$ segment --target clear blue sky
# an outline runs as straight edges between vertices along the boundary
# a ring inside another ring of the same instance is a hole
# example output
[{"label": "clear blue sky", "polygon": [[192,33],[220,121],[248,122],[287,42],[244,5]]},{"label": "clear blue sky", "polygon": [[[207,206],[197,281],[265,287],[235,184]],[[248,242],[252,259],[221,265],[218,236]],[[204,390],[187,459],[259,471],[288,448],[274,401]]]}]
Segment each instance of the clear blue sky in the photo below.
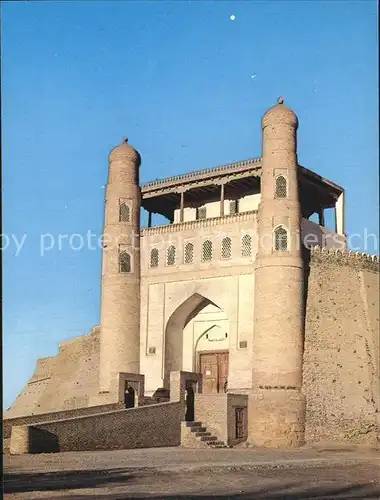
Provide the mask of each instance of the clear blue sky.
[{"label": "clear blue sky", "polygon": [[347,189],[347,233],[378,232],[378,131],[377,2],[369,0],[353,1],[279,1],[114,2],[110,1],[64,2],[10,2],[2,4],[3,233],[21,238],[26,232],[24,247],[16,258],[14,243],[3,254],[4,368],[4,406],[8,407],[34,370],[37,358],[56,354],[59,341],[85,333],[99,322],[101,250],[71,251],[67,245],[40,257],[40,233],[101,233],[108,152],[126,134],[143,155],[140,180],[144,181],[261,155],[260,118],[280,94],[299,116],[299,162]]}]

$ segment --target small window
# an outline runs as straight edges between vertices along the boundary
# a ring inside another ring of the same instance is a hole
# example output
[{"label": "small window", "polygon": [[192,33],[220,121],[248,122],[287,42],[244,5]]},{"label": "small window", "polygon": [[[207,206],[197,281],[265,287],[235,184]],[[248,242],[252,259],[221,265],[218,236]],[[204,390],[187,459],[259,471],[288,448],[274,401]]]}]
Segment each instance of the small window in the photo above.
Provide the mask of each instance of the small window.
[{"label": "small window", "polygon": [[237,214],[239,212],[238,201],[239,200],[233,200],[229,202],[229,214],[232,215]]},{"label": "small window", "polygon": [[212,259],[212,243],[210,240],[206,240],[203,242],[202,255],[202,261],[206,262],[207,261],[211,261]]},{"label": "small window", "polygon": [[194,256],[194,244],[192,243],[188,243],[185,245],[184,258],[184,262],[187,264],[189,264],[193,262]]},{"label": "small window", "polygon": [[221,255],[222,259],[227,259],[231,258],[232,243],[231,238],[227,237],[222,240],[221,251]]},{"label": "small window", "polygon": [[252,246],[252,239],[250,235],[249,234],[245,234],[242,238],[241,243],[241,253],[242,257],[249,257],[251,256]]},{"label": "small window", "polygon": [[288,249],[288,234],[285,228],[281,227],[278,227],[275,231],[275,250],[278,251],[287,251]]},{"label": "small window", "polygon": [[131,257],[129,253],[125,251],[121,251],[119,255],[119,269],[121,273],[130,273],[131,271]]},{"label": "small window", "polygon": [[168,266],[172,266],[175,265],[176,253],[176,248],[174,245],[170,245],[167,250],[167,264]]},{"label": "small window", "polygon": [[201,207],[197,209],[197,219],[206,219],[206,207]]},{"label": "small window", "polygon": [[287,196],[287,181],[285,177],[281,175],[276,178],[276,188],[275,192],[276,198],[286,198]]},{"label": "small window", "polygon": [[152,268],[154,268],[158,267],[159,261],[159,251],[157,248],[153,248],[150,253],[150,267]]},{"label": "small window", "polygon": [[119,211],[119,221],[122,222],[130,222],[130,210],[129,206],[124,203],[123,202],[120,206]]}]

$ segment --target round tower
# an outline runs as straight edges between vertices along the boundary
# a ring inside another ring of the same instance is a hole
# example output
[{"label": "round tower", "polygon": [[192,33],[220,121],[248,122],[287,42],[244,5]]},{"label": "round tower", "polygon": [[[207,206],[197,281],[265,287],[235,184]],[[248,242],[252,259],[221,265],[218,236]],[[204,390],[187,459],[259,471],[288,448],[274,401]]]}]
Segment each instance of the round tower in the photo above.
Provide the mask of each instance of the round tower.
[{"label": "round tower", "polygon": [[118,392],[117,377],[119,372],[139,373],[140,315],[140,209],[141,198],[139,183],[139,168],[141,161],[139,153],[128,144],[126,137],[119,146],[112,150],[109,156],[109,173],[106,191],[102,273],[101,314],[100,349],[100,392]]},{"label": "round tower", "polygon": [[249,441],[259,446],[280,447],[303,445],[305,402],[301,394],[304,327],[303,299],[304,293],[304,280],[301,241],[301,209],[299,195],[296,136],[298,125],[298,118],[279,98],[278,103],[265,114],[262,120],[262,156],[261,197],[258,212],[258,233],[259,241],[255,267],[254,326],[253,349],[253,393],[250,398],[249,409]]}]

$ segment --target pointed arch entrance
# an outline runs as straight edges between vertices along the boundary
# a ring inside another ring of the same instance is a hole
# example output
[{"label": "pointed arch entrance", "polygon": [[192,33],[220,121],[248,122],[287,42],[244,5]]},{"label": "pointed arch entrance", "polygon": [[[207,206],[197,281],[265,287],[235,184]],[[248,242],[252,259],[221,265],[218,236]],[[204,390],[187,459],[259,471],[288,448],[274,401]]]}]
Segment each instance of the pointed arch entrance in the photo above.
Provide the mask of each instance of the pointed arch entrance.
[{"label": "pointed arch entrance", "polygon": [[[199,372],[203,373],[201,360],[206,351],[209,357],[214,355],[219,359],[220,349],[226,350],[227,371],[228,373],[228,352],[229,342],[226,325],[228,321],[224,311],[210,299],[199,293],[195,293],[182,302],[172,314],[167,323],[165,331],[164,386],[169,389],[170,372],[182,370]],[[210,372],[205,368],[204,378]],[[220,340],[225,340],[221,345]],[[209,316],[213,319],[208,320]]]}]

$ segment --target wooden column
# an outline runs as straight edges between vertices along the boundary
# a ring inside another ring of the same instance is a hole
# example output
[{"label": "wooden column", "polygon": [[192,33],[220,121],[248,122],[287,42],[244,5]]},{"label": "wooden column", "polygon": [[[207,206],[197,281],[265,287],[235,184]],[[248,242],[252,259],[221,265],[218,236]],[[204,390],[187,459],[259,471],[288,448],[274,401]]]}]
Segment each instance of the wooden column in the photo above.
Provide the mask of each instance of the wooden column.
[{"label": "wooden column", "polygon": [[180,222],[183,222],[184,220],[184,191],[181,191],[180,196]]},{"label": "wooden column", "polygon": [[336,226],[336,232],[340,235],[345,236],[345,232],[344,209],[345,209],[344,204],[344,192],[342,192],[340,196],[339,196],[335,206]]},{"label": "wooden column", "polygon": [[319,225],[323,227],[325,226],[324,214],[324,210],[322,209],[320,209],[318,216],[319,214]]},{"label": "wooden column", "polygon": [[220,216],[223,217],[224,215],[224,183],[222,183],[221,186],[220,203]]},{"label": "wooden column", "polygon": [[152,225],[152,212],[149,211],[148,214],[148,227],[149,229]]}]

